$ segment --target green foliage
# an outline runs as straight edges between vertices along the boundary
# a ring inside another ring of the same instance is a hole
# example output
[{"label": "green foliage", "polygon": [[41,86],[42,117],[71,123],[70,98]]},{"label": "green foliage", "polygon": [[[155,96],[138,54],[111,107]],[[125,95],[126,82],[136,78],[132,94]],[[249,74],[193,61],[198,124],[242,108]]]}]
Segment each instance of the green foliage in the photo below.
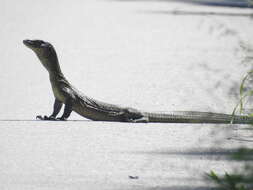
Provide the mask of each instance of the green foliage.
[{"label": "green foliage", "polygon": [[252,190],[253,188],[253,168],[252,164],[253,158],[253,149],[241,148],[240,148],[232,155],[232,159],[239,161],[244,161],[244,165],[241,172],[235,172],[232,174],[225,173],[224,175],[220,176],[213,171],[212,171],[208,174],[207,175],[208,179],[215,183],[217,185],[217,189],[220,190]]},{"label": "green foliage", "polygon": [[213,171],[211,171],[208,175],[207,173],[208,178],[212,181],[218,186],[217,189],[218,190],[252,190],[253,186],[253,176],[246,176],[242,174],[231,174],[225,173],[224,176],[219,176]]},{"label": "green foliage", "polygon": [[[241,114],[246,106],[247,102],[248,103],[250,102],[248,100],[253,97],[253,82],[252,84],[253,78],[253,70],[250,70],[242,80],[241,85],[240,83],[239,94],[240,96],[238,104],[235,107],[232,114],[233,116],[239,109],[239,113]],[[240,45],[240,47],[245,54],[244,58],[242,62],[242,63],[246,63],[250,65],[253,65],[253,47],[252,47],[248,44],[241,42]],[[253,113],[252,113],[248,115],[253,117]],[[251,1],[252,4],[253,2],[253,0],[249,0]]]},{"label": "green foliage", "polygon": [[[222,190],[253,190],[253,167],[252,163],[253,159],[253,149],[243,148],[239,148],[231,157],[231,159],[241,162],[243,162],[243,167],[239,173],[235,172],[231,174],[227,173],[221,176],[212,171],[208,174],[207,175],[208,179],[215,183],[217,185],[217,189]],[[233,111],[232,115],[235,115],[236,111],[239,109],[240,115],[244,110],[244,108],[248,102],[247,99],[253,96],[252,80],[253,76],[253,70],[251,70],[243,79],[240,86],[240,98],[238,103],[235,107]],[[248,115],[253,117],[253,113],[252,113]]]},{"label": "green foliage", "polygon": [[[208,179],[215,183],[217,185],[217,189],[220,190],[253,190],[253,167],[252,163],[253,159],[253,149],[243,148],[239,148],[231,157],[231,159],[241,162],[243,162],[243,167],[239,173],[235,172],[231,174],[227,173],[221,176],[212,171],[208,174],[207,175]],[[253,91],[252,87],[253,86],[247,85],[252,83],[253,74],[253,70],[249,72],[248,73],[243,79],[240,86],[240,99],[238,103],[235,107],[232,114],[235,115],[236,111],[239,109],[240,115],[244,110],[244,106],[248,103],[247,99],[253,96]],[[252,112],[249,116],[253,116]]]},{"label": "green foliage", "polygon": [[[240,98],[238,103],[235,107],[232,113],[232,115],[235,115],[236,111],[239,109],[240,114],[242,113],[244,109],[244,105],[245,105],[247,101],[246,100],[245,102],[246,98],[253,96],[253,90],[248,88],[247,88],[246,84],[247,80],[251,78],[253,75],[253,70],[249,72],[248,73],[243,79],[240,86]],[[253,113],[252,113],[248,116],[253,116]]]},{"label": "green foliage", "polygon": [[[253,148],[239,148],[231,157],[231,159],[239,162],[242,166],[239,171],[235,171],[231,173],[226,173],[222,175],[218,175],[216,172],[212,171],[207,174],[207,178],[211,181],[215,183],[217,187],[216,189],[223,190],[253,190]],[[234,116],[238,110],[241,115],[245,110],[245,106],[250,103],[252,108],[253,86],[253,70],[250,70],[243,79],[240,86],[239,92],[240,98],[238,103],[235,107],[232,114]],[[253,48],[252,48],[246,44],[242,43],[240,45],[242,49],[246,55],[242,62],[247,63],[253,65]],[[248,0],[249,5],[253,5],[253,0]],[[253,113],[249,113],[248,115],[253,117]],[[233,117],[231,121],[233,123]]]},{"label": "green foliage", "polygon": [[247,190],[246,186],[242,183],[243,177],[240,175],[231,175],[227,173],[222,177],[218,176],[214,171],[211,171],[210,174],[207,174],[210,179],[214,182],[219,185],[219,189],[222,190]]},{"label": "green foliage", "polygon": [[239,148],[233,155],[232,153],[231,159],[238,161],[243,161],[244,164],[242,169],[241,172],[235,172],[232,174],[225,173],[225,174],[220,176],[213,171],[207,174],[208,179],[215,183],[217,185],[217,189],[222,190],[252,190],[253,188],[253,168],[252,164],[253,158],[253,149],[243,148]]}]

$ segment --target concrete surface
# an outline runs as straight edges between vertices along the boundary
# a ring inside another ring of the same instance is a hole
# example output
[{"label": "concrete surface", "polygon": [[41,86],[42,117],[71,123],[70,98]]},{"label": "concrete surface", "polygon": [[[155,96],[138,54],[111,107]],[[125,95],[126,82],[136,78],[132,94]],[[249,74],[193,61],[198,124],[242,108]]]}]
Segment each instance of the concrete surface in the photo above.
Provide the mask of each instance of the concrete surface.
[{"label": "concrete surface", "polygon": [[100,100],[150,111],[183,110],[195,110],[231,113],[238,99],[238,88],[243,77],[251,67],[252,48],[253,44],[252,9],[246,9],[196,5],[172,1],[80,1],[39,1],[25,0],[21,2],[10,0],[1,0],[0,13],[1,30],[0,57],[0,87],[0,107],[0,186],[0,190],[59,189],[99,189],[147,189],[161,190],[208,189],[212,186],[203,179],[204,173],[213,170],[222,173],[238,167],[238,163],[230,161],[227,157],[235,148],[243,146],[252,147],[251,126],[244,125],[140,124],[113,123],[107,122],[92,122],[72,114],[69,122],[44,122],[35,120],[35,115],[51,113],[54,100],[47,74],[34,54],[22,44],[22,39],[42,39],[51,42],[56,48],[63,71],[70,82],[85,94]]}]

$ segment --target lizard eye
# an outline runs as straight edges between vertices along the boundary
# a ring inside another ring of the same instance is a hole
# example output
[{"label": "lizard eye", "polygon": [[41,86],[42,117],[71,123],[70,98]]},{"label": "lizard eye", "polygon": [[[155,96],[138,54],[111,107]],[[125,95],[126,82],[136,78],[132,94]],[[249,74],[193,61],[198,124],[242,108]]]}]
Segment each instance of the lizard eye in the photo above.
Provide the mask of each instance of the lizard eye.
[{"label": "lizard eye", "polygon": [[44,48],[45,47],[47,47],[47,44],[43,43],[40,45],[40,46]]}]

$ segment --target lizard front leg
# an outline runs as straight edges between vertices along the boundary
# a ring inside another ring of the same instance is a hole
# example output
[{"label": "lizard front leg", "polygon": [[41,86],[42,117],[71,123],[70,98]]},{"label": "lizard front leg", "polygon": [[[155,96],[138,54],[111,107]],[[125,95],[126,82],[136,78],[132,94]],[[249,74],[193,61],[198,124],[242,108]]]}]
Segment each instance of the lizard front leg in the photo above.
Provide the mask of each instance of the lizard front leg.
[{"label": "lizard front leg", "polygon": [[65,105],[64,111],[63,115],[59,118],[58,119],[62,121],[66,121],[67,119],[70,115],[72,111],[73,104],[71,99],[70,98],[66,100]]},{"label": "lizard front leg", "polygon": [[56,117],[60,111],[62,106],[62,102],[58,101],[60,100],[55,99],[54,105],[53,108],[53,112],[49,117],[45,115],[43,118],[41,115],[36,116],[36,119],[45,120],[56,120]]}]

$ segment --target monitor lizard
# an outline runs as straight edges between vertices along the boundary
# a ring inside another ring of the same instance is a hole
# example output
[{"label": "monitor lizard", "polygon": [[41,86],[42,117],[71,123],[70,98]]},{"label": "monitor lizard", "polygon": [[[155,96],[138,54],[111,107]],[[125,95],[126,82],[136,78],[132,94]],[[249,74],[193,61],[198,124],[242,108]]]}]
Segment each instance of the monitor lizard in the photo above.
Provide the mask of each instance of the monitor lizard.
[{"label": "monitor lizard", "polygon": [[[145,123],[149,122],[170,123],[228,123],[249,124],[253,124],[253,118],[246,115],[232,115],[228,114],[207,112],[189,111],[174,111],[163,113],[147,112],[132,108],[115,105],[96,100],[85,95],[78,91],[75,87],[70,84],[63,74],[61,70],[55,48],[48,42],[40,40],[24,40],[23,43],[35,53],[44,67],[47,69],[55,100],[53,108],[53,113],[49,116],[37,116],[36,118],[43,120],[67,120],[71,113],[73,111],[86,118],[96,121],[132,122],[141,122]],[[61,109],[63,104],[65,104],[63,115],[58,119],[57,116]]]}]

